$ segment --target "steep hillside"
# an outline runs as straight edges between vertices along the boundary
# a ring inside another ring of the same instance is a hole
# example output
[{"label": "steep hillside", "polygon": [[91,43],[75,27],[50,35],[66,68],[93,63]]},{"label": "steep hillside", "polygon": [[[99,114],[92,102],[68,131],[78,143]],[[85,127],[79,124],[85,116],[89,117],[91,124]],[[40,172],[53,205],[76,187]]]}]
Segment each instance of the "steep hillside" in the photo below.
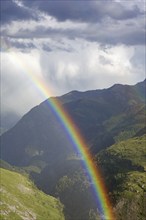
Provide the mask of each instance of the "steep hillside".
[{"label": "steep hillside", "polygon": [[146,201],[145,197],[146,195],[146,133],[145,135],[120,142],[112,146],[106,150],[101,151],[97,156],[97,163],[101,166],[106,183],[109,188],[110,193],[111,191],[111,197],[115,206],[115,211],[117,215],[117,220],[128,220],[132,219],[137,220],[144,220],[146,217],[145,207]]},{"label": "steep hillside", "polygon": [[[129,220],[131,214],[133,220],[144,220],[144,209],[142,203],[144,199],[145,181],[145,136],[141,137],[145,132],[145,92],[146,80],[134,86],[122,85],[117,84],[108,89],[83,92],[74,91],[58,98],[75,123],[80,129],[93,155],[98,153],[97,160],[101,167],[105,176],[106,184],[117,214],[119,220]],[[13,128],[1,136],[1,158],[14,166],[17,166],[27,172],[39,188],[48,194],[57,196],[65,206],[64,210],[66,220],[85,220],[98,219],[99,217],[94,197],[92,193],[92,187],[85,169],[84,168],[81,157],[74,150],[73,144],[69,139],[62,125],[50,107],[48,99],[26,114]],[[129,206],[132,200],[133,208],[124,208]],[[134,183],[136,179],[140,179],[138,183]],[[9,165],[3,162],[4,167]],[[129,210],[130,216],[126,210]],[[128,139],[134,137],[134,139]]]},{"label": "steep hillside", "polygon": [[1,188],[0,190],[1,194],[0,219],[3,220],[15,220],[19,219],[26,220],[26,219],[33,220],[64,220],[63,209],[63,207],[61,203],[56,199],[50,196],[46,195],[42,192],[38,190],[30,180],[26,177],[21,174],[15,172],[0,168],[1,182]]},{"label": "steep hillside", "polygon": [[[80,129],[91,150],[94,154],[103,149],[119,141],[132,137],[145,126],[145,103],[144,101],[145,81],[134,86],[122,85],[115,85],[109,89],[81,92],[74,91],[58,98],[73,119],[76,124]],[[54,157],[58,160],[65,160],[70,154],[74,153],[73,147],[60,123],[50,108],[47,100],[31,110],[10,130],[1,136],[1,145],[2,159],[14,165],[25,166],[31,165],[42,166],[42,168],[49,163],[54,163]]]},{"label": "steep hillside", "polygon": [[82,161],[77,158],[72,159],[74,158],[60,162],[62,161],[56,161],[53,166],[54,167],[48,165],[43,169],[41,173],[34,173],[36,172],[31,173],[31,177],[34,181],[37,186],[46,193],[52,195],[59,197],[61,201],[64,205],[64,212],[66,219],[67,220],[90,220],[89,215],[90,217],[90,212],[94,213],[94,215],[99,217],[99,213],[97,213],[97,204],[95,196],[93,193],[92,185],[88,177],[87,172],[83,167]]}]

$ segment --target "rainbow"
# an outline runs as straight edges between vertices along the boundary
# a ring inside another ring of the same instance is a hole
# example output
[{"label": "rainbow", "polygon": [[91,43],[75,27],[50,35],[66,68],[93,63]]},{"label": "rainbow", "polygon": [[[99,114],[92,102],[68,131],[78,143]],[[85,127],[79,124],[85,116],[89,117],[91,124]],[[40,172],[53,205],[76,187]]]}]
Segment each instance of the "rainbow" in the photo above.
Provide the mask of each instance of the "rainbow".
[{"label": "rainbow", "polygon": [[[57,98],[50,98],[52,99],[48,99],[48,104],[51,108],[58,119],[62,124],[67,134],[77,150],[80,154],[81,155],[84,162],[85,167],[92,182],[93,186],[97,199],[99,212],[102,213],[101,218],[103,220],[115,220],[114,213],[113,215],[112,207],[109,201],[103,179],[102,179],[99,168],[94,164],[92,157],[88,149],[88,147],[82,137],[79,130],[69,115],[63,107]],[[40,90],[44,97],[50,97],[50,92],[46,83],[42,78],[33,74],[21,60],[16,54],[17,53],[12,53],[12,62],[15,66],[18,62],[22,69],[28,76],[36,87]]]}]

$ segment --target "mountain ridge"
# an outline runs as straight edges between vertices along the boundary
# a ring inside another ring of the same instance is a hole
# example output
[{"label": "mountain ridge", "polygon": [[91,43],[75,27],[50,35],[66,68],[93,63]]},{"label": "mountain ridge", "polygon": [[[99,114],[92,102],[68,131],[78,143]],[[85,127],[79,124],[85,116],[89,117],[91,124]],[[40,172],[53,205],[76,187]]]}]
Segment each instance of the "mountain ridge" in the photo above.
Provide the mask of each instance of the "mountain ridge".
[{"label": "mountain ridge", "polygon": [[[120,191],[120,187],[127,186],[128,182],[123,179],[126,170],[127,174],[126,177],[135,190],[139,189],[139,186],[133,184],[134,179],[139,176],[141,185],[145,179],[145,174],[141,173],[143,170],[142,164],[137,165],[132,162],[142,162],[143,156],[140,156],[138,160],[133,160],[133,156],[129,156],[129,149],[141,142],[140,151],[144,152],[142,135],[145,135],[145,121],[146,117],[145,92],[146,80],[135,86],[120,85],[116,85],[108,89],[97,91],[93,91],[79,92],[75,91],[60,97],[57,99],[73,120],[76,125],[80,130],[87,144],[95,162],[104,170],[109,170],[110,172],[105,173],[105,178],[109,195],[113,203],[115,211],[118,215],[118,219],[123,220],[128,219],[124,204],[129,204],[135,193],[128,192],[129,197],[125,196],[127,191]],[[27,172],[30,177],[39,189],[48,194],[59,197],[64,206],[64,212],[66,220],[91,220],[99,219],[99,214],[97,210],[95,199],[92,193],[92,186],[82,162],[81,158],[74,149],[74,143],[70,141],[60,122],[50,107],[47,99],[44,102],[30,110],[14,127],[1,136],[2,155],[2,159],[11,164],[17,167],[20,172]],[[139,199],[144,197],[136,195],[136,201],[132,203],[135,208],[138,203],[141,210],[134,216],[138,216],[137,220],[142,220],[138,217],[143,213],[142,204]],[[113,155],[111,150],[111,160],[107,159],[100,164],[97,158],[99,156],[105,158],[110,149],[115,149],[114,152],[119,151]],[[120,143],[126,143],[125,154],[123,154],[123,148],[119,149]],[[8,164],[3,161],[3,165],[9,168]],[[130,138],[135,138],[131,142]],[[116,192],[112,189],[115,187]],[[122,168],[118,165],[122,164]]]},{"label": "mountain ridge", "polygon": [[[60,97],[58,99],[62,104],[80,130],[92,152],[97,153],[102,148],[108,147],[115,142],[115,137],[120,135],[126,125],[128,130],[132,125],[133,136],[144,126],[145,114],[145,104],[141,94],[137,91],[141,90],[144,94],[146,79],[144,81],[133,86],[127,86],[120,85],[120,89],[116,84],[108,89],[92,91],[71,93],[68,98],[68,94]],[[11,129],[1,136],[2,158],[3,159],[10,163],[12,162],[16,165],[21,164],[29,164],[29,158],[32,159],[36,157],[47,158],[45,154],[53,156],[54,152],[60,154],[60,157],[72,153],[73,146],[72,145],[66,136],[66,133],[62,130],[62,126],[47,104],[48,100],[45,100],[44,102],[30,110],[27,114],[25,114],[19,122]],[[58,148],[61,143],[62,149]],[[56,135],[56,139],[52,137]],[[79,93],[79,96],[75,95]],[[16,164],[17,161],[21,161]]]}]

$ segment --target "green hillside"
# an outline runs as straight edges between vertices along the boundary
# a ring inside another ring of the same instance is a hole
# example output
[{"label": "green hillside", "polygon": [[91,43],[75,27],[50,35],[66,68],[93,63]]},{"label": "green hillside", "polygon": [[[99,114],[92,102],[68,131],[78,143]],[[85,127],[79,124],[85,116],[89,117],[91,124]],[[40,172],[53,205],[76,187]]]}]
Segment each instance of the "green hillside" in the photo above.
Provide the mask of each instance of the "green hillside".
[{"label": "green hillside", "polygon": [[[110,197],[115,209],[117,216],[117,220],[145,220],[144,211],[144,196],[146,184],[146,150],[145,133],[145,119],[146,113],[145,96],[146,80],[133,86],[123,85],[117,84],[108,89],[88,91],[84,92],[73,91],[69,93],[57,98],[61,103],[79,129],[92,154],[93,158],[97,155],[97,163],[101,166]],[[50,98],[34,108],[25,115],[22,118],[15,126],[0,137],[1,147],[1,167],[29,175],[37,187],[47,194],[60,198],[60,200],[64,205],[64,214],[66,220],[94,220],[99,218],[92,188],[92,184],[83,165],[82,157],[76,152],[74,144],[69,137],[64,127],[52,109],[48,102],[54,98]],[[39,210],[36,205],[34,213]],[[48,216],[43,218],[48,220]]]},{"label": "green hillside", "polygon": [[132,138],[128,140],[120,142],[112,146],[106,150],[104,150],[97,155],[97,160],[101,167],[108,187],[111,194],[111,198],[115,206],[115,211],[117,215],[117,220],[130,220],[131,218],[134,220],[142,220],[146,219],[146,135],[142,135],[144,136]]},{"label": "green hillside", "polygon": [[0,219],[3,220],[19,220],[23,219],[36,220],[64,220],[63,209],[62,203],[53,197],[46,195],[42,192],[38,190],[30,180],[25,176],[21,174],[1,168],[0,167],[1,181],[1,204],[0,211],[1,209]]}]

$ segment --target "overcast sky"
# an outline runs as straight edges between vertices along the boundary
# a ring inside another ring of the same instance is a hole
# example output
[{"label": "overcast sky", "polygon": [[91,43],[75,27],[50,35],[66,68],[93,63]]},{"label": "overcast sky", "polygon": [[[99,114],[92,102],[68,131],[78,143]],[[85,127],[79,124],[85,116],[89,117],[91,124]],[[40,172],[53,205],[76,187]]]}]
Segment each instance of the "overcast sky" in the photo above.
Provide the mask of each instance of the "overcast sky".
[{"label": "overcast sky", "polygon": [[72,0],[39,0],[0,0],[1,4],[1,67],[1,112],[11,112],[22,115],[34,106],[47,98],[41,92],[35,84],[32,78],[42,78],[46,83],[49,89],[51,96],[61,95],[72,90],[76,90],[85,91],[85,90],[106,88],[111,86],[116,83],[129,84],[134,84],[145,79],[145,29],[146,25],[145,18],[145,5],[144,0],[120,0],[96,0],[93,1],[89,0],[84,1]]}]

